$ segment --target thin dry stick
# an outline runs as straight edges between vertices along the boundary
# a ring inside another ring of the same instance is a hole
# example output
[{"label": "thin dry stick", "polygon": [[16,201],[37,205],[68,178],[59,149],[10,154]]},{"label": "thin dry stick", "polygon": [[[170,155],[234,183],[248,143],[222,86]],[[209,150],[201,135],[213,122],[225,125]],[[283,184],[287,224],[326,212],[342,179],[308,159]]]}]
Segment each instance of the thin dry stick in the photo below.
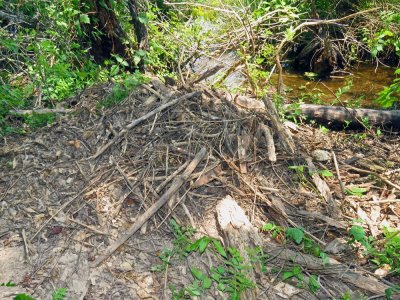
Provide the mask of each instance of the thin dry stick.
[{"label": "thin dry stick", "polygon": [[347,165],[345,166],[357,172],[367,174],[373,175],[381,180],[387,184],[391,186],[400,191],[400,186],[390,181],[379,174],[378,173],[366,170],[354,167],[350,165]]},{"label": "thin dry stick", "polygon": [[26,232],[24,228],[23,228],[21,233],[22,235],[23,240],[24,244],[25,258],[27,262],[30,262],[30,258],[29,251],[28,243],[26,235]]},{"label": "thin dry stick", "polygon": [[105,233],[96,229],[89,225],[87,225],[79,221],[72,218],[68,218],[69,220],[70,221],[75,223],[95,233],[102,235],[111,235],[107,233]]},{"label": "thin dry stick", "polygon": [[345,187],[341,178],[340,172],[336,156],[334,151],[331,151],[332,154],[335,167],[338,179],[342,194],[342,199],[344,199],[346,195],[345,192]]},{"label": "thin dry stick", "polygon": [[198,96],[202,93],[200,92],[192,92],[194,93],[190,93],[178,98],[166,103],[160,106],[154,110],[139,118],[133,121],[118,133],[112,140],[102,147],[91,157],[88,158],[91,159],[95,159],[99,157],[101,155],[111,146],[115,143],[118,142],[121,137],[130,130],[140,124],[144,121],[155,115],[160,112],[176,104],[181,101],[194,97]]},{"label": "thin dry stick", "polygon": [[162,100],[162,101],[166,101],[166,98],[157,91],[152,88],[149,86],[145,84],[141,85],[148,91],[152,93]]},{"label": "thin dry stick", "polygon": [[60,207],[49,219],[45,221],[42,225],[30,239],[30,242],[34,241],[33,240],[46,225],[63,210],[69,205],[77,199],[85,192],[89,189],[89,186],[82,190],[70,200]]},{"label": "thin dry stick", "polygon": [[125,234],[120,237],[115,243],[111,245],[106,249],[104,254],[97,258],[97,260],[93,262],[92,267],[97,267],[105,260],[110,256],[123,244],[151,217],[163,206],[167,203],[169,199],[173,196],[186,181],[193,172],[197,166],[204,158],[207,152],[206,148],[202,148],[196,155],[181,176],[176,177],[168,190],[162,195],[160,199],[151,206],[144,214],[140,216],[134,224],[127,230]]}]

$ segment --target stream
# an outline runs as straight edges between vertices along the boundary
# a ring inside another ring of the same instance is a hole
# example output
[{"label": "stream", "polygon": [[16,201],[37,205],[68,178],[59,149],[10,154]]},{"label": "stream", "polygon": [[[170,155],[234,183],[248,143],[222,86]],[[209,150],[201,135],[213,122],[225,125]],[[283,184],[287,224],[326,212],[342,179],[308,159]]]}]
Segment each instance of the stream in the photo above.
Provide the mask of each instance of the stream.
[{"label": "stream", "polygon": [[[353,68],[350,75],[342,76],[334,76],[328,79],[322,80],[311,80],[302,74],[287,72],[283,74],[283,80],[288,90],[287,97],[293,99],[302,99],[304,103],[331,104],[335,103],[336,99],[335,93],[341,88],[347,85],[348,80],[352,82],[350,89],[340,97],[341,102],[347,106],[358,106],[368,108],[378,108],[379,106],[375,101],[379,92],[386,86],[390,85],[395,77],[394,73],[395,69],[386,67],[378,67],[368,64],[363,63]],[[277,75],[274,75],[272,80],[275,84],[277,80]]]},{"label": "stream", "polygon": [[[349,75],[341,76],[332,76],[331,78],[322,80],[313,80],[308,78],[303,74],[290,71],[284,71],[283,78],[287,98],[294,102],[300,100],[305,103],[324,104],[332,104],[370,108],[378,108],[379,106],[375,101],[379,92],[386,86],[390,85],[395,77],[394,73],[395,69],[381,66],[377,68],[375,65],[362,63],[354,67]],[[206,80],[210,84],[214,84],[237,62],[238,58],[236,54],[232,52],[222,53],[218,58],[202,57],[198,58],[191,66],[193,73],[200,75],[218,65],[222,66],[222,69]],[[233,72],[227,76],[223,82],[223,86],[234,93],[238,91],[248,88],[245,74],[242,65]],[[341,95],[339,104],[336,100],[335,92],[347,85],[350,80],[352,83],[350,89]],[[271,82],[273,86],[276,86],[278,76],[276,73],[271,76]]]}]

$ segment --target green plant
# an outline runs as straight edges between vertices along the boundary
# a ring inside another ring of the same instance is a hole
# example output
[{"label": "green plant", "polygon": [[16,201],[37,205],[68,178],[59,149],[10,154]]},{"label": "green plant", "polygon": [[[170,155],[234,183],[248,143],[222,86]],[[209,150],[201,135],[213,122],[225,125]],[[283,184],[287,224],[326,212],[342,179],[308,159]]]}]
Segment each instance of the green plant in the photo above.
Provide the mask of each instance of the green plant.
[{"label": "green plant", "polygon": [[319,128],[322,133],[326,134],[330,132],[330,130],[329,129],[322,125],[320,125]]},{"label": "green plant", "polygon": [[[187,250],[189,246],[196,247],[191,243],[190,239],[195,232],[194,228],[188,227],[182,227],[178,225],[174,219],[171,219],[170,223],[170,227],[176,239],[173,242],[173,249],[171,250],[164,248],[159,255],[159,257],[163,264],[152,266],[150,270],[154,272],[161,272],[166,270],[167,266],[171,264],[171,260],[176,256],[179,258],[185,258],[188,254],[188,250]],[[199,240],[196,244],[198,248],[202,242]],[[201,246],[202,251],[204,251],[203,247],[203,243]],[[207,248],[208,243],[207,241],[205,246]]]},{"label": "green plant", "polygon": [[137,71],[132,74],[124,74],[117,77],[117,82],[113,88],[110,94],[103,100],[98,103],[98,107],[102,107],[107,108],[112,107],[117,105],[126,99],[132,90],[136,89],[139,85],[145,83],[150,80]]},{"label": "green plant", "polygon": [[[201,255],[208,249],[215,253],[216,257],[220,262],[217,267],[212,267],[208,272],[195,267],[189,268],[194,279],[192,283],[178,290],[174,285],[168,285],[173,295],[173,299],[182,299],[188,296],[199,296],[211,287],[215,283],[216,287],[221,291],[229,294],[231,299],[240,299],[240,296],[246,289],[255,287],[255,284],[248,277],[247,271],[251,269],[253,265],[246,265],[241,253],[236,248],[224,248],[219,241],[214,238],[204,236],[192,242],[190,239],[194,233],[194,229],[187,227],[181,227],[173,219],[170,223],[172,231],[175,235],[174,246],[172,250],[163,250],[159,257],[162,261],[161,265],[152,267],[151,271],[164,271],[167,265],[170,265],[175,256],[186,257],[192,253],[197,252]],[[260,249],[249,249],[248,254],[252,263],[259,263],[265,261],[265,256]]]},{"label": "green plant", "polygon": [[64,300],[67,294],[68,290],[65,288],[59,288],[58,290],[52,293],[52,299],[55,300]]},{"label": "green plant", "polygon": [[304,288],[308,287],[308,288],[311,292],[315,293],[319,290],[320,286],[319,281],[318,283],[318,278],[316,275],[312,275],[306,278],[303,274],[302,270],[300,266],[293,266],[292,268],[286,271],[283,271],[282,275],[282,279],[285,280],[292,278],[294,278],[298,280],[298,286],[302,288]]},{"label": "green plant", "polygon": [[368,236],[365,231],[363,227],[359,225],[353,225],[350,230],[349,234],[351,238],[349,243],[354,245],[357,241],[365,250],[365,254],[369,257],[371,262],[378,266],[389,265],[392,273],[400,274],[400,230],[384,227],[382,232],[382,236],[383,236],[380,240],[376,240],[373,236]]},{"label": "green plant", "polygon": [[326,177],[332,177],[334,176],[332,172],[326,169],[322,170],[319,170],[318,172],[321,176]]},{"label": "green plant", "polygon": [[[68,290],[65,288],[59,288],[59,289],[51,294],[52,296],[52,300],[64,300],[67,294]],[[24,294],[18,294],[12,299],[15,300],[36,300],[36,299],[28,295]],[[0,283],[0,286],[11,287],[17,286],[16,285],[16,284],[9,281],[6,283]]]},{"label": "green plant", "polygon": [[265,231],[270,232],[272,237],[274,238],[279,237],[277,236],[283,233],[284,233],[284,228],[273,223],[266,223],[268,224],[264,224],[261,228],[262,231]]},{"label": "green plant", "polygon": [[345,194],[353,196],[362,197],[368,190],[369,189],[357,187],[350,187],[345,190]]}]

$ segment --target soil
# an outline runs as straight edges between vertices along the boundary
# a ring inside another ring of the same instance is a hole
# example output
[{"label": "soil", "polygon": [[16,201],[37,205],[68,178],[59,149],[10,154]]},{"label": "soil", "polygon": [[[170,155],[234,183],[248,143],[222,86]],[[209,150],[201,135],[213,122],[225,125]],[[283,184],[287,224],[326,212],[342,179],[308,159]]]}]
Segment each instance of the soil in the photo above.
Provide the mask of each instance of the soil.
[{"label": "soil", "polygon": [[[110,109],[99,109],[97,103],[108,95],[109,87],[99,86],[87,90],[73,101],[76,105],[72,114],[60,115],[55,123],[30,134],[3,138],[0,149],[0,283],[10,281],[17,284],[18,290],[0,289],[1,299],[12,299],[16,293],[24,292],[38,299],[51,299],[51,293],[60,288],[68,289],[68,299],[172,299],[171,287],[178,290],[193,283],[191,268],[196,267],[206,272],[216,262],[214,253],[172,257],[167,269],[160,272],[150,271],[162,263],[159,257],[164,249],[172,249],[176,239],[170,225],[172,218],[180,225],[196,228],[194,239],[207,235],[224,242],[224,238],[218,225],[215,210],[220,200],[229,195],[240,205],[255,228],[271,222],[281,226],[301,226],[332,258],[380,284],[388,286],[399,284],[399,279],[388,272],[369,263],[361,250],[347,246],[348,232],[353,219],[363,219],[366,230],[378,239],[383,226],[400,229],[399,175],[400,165],[400,139],[397,133],[385,132],[379,136],[366,133],[325,131],[307,124],[286,122],[286,129],[294,140],[297,148],[295,154],[288,153],[274,131],[277,162],[269,162],[266,144],[258,130],[260,123],[273,127],[265,112],[237,106],[224,95],[200,85],[192,87],[165,87],[155,78],[152,83],[134,90],[125,101]],[[282,282],[282,275],[267,272],[257,279],[259,299],[338,299],[344,294],[375,296],[380,294],[344,279],[343,272],[328,274],[302,266],[305,273],[318,275],[321,288],[315,293],[296,287],[295,281]],[[163,195],[179,175],[176,171],[192,160],[202,147],[207,148],[207,155],[175,195],[108,258],[97,267],[92,264],[111,245]],[[339,210],[339,214],[333,215],[307,171],[300,171],[310,156],[318,170],[330,170],[332,176],[323,177]],[[194,90],[201,91],[201,95],[187,99],[145,120],[119,137],[119,133],[131,122],[162,105]],[[273,239],[268,233],[260,232],[262,247],[267,253],[271,246],[294,250],[304,256],[302,247],[279,236]],[[348,190],[355,186],[367,189],[360,195],[343,195],[331,151],[336,155],[341,181]],[[225,299],[229,296],[213,286],[201,295],[201,299]],[[272,260],[266,267],[283,271],[290,266],[283,260]],[[100,148],[111,142],[110,146],[94,159]],[[247,138],[247,143],[238,143],[238,136]],[[326,156],[319,157],[314,153],[321,152]]]}]

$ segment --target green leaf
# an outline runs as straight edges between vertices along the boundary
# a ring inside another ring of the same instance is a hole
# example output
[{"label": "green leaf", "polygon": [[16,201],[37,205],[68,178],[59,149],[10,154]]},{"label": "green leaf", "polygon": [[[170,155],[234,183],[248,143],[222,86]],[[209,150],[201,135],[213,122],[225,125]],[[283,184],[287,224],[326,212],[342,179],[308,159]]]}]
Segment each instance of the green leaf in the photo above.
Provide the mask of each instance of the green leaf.
[{"label": "green leaf", "polygon": [[360,242],[365,240],[366,234],[364,230],[361,226],[357,225],[353,225],[350,230],[349,232],[350,236],[352,236],[355,240]]},{"label": "green leaf", "polygon": [[120,69],[118,65],[112,65],[110,71],[110,76],[116,76],[120,71]]},{"label": "green leaf", "polygon": [[139,63],[142,59],[140,56],[136,55],[133,57],[134,64],[136,65],[140,64]]},{"label": "green leaf", "polygon": [[52,300],[64,300],[66,296],[68,290],[65,288],[59,288],[56,292],[52,293]]},{"label": "green leaf", "polygon": [[303,240],[304,238],[304,233],[303,229],[299,228],[288,228],[286,231],[286,236],[294,240],[296,244],[300,244]]},{"label": "green leaf", "polygon": [[191,272],[194,278],[195,278],[201,281],[206,277],[201,270],[195,267],[193,267],[192,269],[191,267]]},{"label": "green leaf", "polygon": [[19,294],[15,296],[13,300],[36,300],[36,299],[29,296],[25,294]]},{"label": "green leaf", "polygon": [[202,254],[206,249],[210,241],[210,239],[208,237],[204,237],[200,239],[199,248],[199,252]]},{"label": "green leaf", "polygon": [[217,251],[222,257],[227,258],[227,256],[226,252],[224,248],[218,240],[214,239],[212,239],[212,241],[214,245],[214,246]]},{"label": "green leaf", "polygon": [[261,228],[261,230],[266,231],[270,231],[274,229],[275,227],[276,229],[276,225],[272,223],[266,223],[268,224],[264,224]]},{"label": "green leaf", "polygon": [[294,276],[294,273],[291,271],[284,271],[283,274],[282,278],[284,279],[282,280],[285,280]]},{"label": "green leaf", "polygon": [[324,177],[332,177],[334,176],[333,173],[328,170],[324,169],[324,170],[319,171],[320,175]]},{"label": "green leaf", "polygon": [[90,24],[90,19],[88,15],[86,14],[81,14],[79,18],[81,23],[88,24]]},{"label": "green leaf", "polygon": [[309,279],[309,287],[311,291],[311,292],[316,293],[320,287],[320,285],[318,281],[318,277],[315,275],[311,275]]},{"label": "green leaf", "polygon": [[0,286],[12,287],[16,286],[16,284],[10,281],[6,282],[8,283],[1,283]]},{"label": "green leaf", "polygon": [[350,188],[349,188],[345,190],[346,194],[360,197],[368,191],[368,189],[364,188],[356,187],[352,187]]},{"label": "green leaf", "polygon": [[204,289],[208,289],[210,288],[212,284],[212,280],[208,277],[204,277],[206,278],[203,278],[202,282],[202,286]]},{"label": "green leaf", "polygon": [[220,282],[219,284],[218,282],[217,288],[218,290],[224,292],[226,288],[225,286],[226,285]]},{"label": "green leaf", "polygon": [[329,263],[329,256],[324,252],[320,252],[319,257],[322,259],[323,265],[328,265]]},{"label": "green leaf", "polygon": [[140,13],[139,12],[138,18],[139,22],[141,22],[143,24],[147,24],[149,20],[148,19],[146,13],[142,13],[144,12]]}]

